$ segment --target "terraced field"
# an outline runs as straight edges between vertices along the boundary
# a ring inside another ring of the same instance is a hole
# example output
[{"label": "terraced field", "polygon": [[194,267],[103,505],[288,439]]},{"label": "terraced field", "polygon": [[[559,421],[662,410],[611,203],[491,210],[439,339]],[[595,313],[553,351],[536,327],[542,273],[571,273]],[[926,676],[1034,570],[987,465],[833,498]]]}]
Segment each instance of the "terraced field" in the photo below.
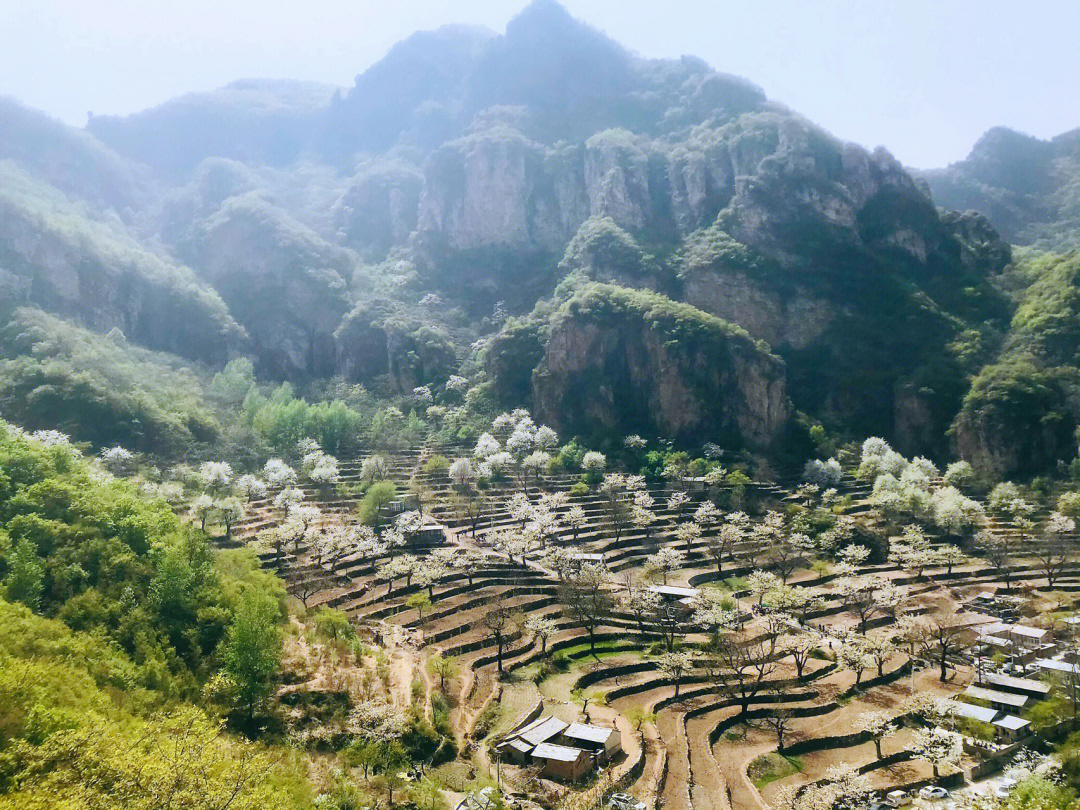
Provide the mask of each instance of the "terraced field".
[{"label": "terraced field", "polygon": [[[541,547],[513,560],[493,546],[493,538],[520,523],[509,511],[510,497],[522,488],[512,482],[495,483],[483,493],[484,509],[472,517],[454,507],[454,487],[445,473],[423,471],[434,450],[422,447],[391,455],[388,476],[403,491],[410,480],[423,482],[429,515],[446,526],[445,545],[475,553],[468,570],[454,569],[430,588],[431,605],[422,619],[408,599],[426,588],[415,582],[380,580],[376,561],[346,555],[331,565],[316,565],[303,542],[288,550],[280,564],[292,590],[307,584],[309,609],[324,605],[340,609],[389,649],[394,694],[407,703],[411,681],[424,673],[424,660],[435,655],[454,656],[461,667],[446,691],[452,696],[451,726],[462,754],[479,767],[492,769],[487,744],[543,710],[572,720],[586,717],[614,724],[621,729],[627,756],[613,768],[615,780],[652,807],[668,810],[723,810],[765,807],[781,786],[823,779],[830,766],[845,762],[857,765],[882,789],[928,779],[929,765],[897,754],[912,732],[907,728],[885,743],[885,760],[877,763],[872,743],[855,734],[857,716],[872,709],[899,715],[911,689],[907,656],[890,654],[877,678],[873,666],[857,687],[855,673],[833,661],[839,639],[858,625],[829,571],[797,564],[788,583],[814,593],[819,601],[800,618],[804,624],[781,632],[765,676],[742,710],[730,676],[704,651],[705,633],[682,614],[676,633],[693,653],[693,665],[677,685],[662,669],[664,646],[657,626],[641,622],[618,601],[595,629],[596,654],[591,654],[587,634],[560,602],[560,575],[546,567]],[[684,552],[684,565],[669,576],[669,585],[716,588],[734,600],[745,640],[767,633],[767,618],[755,612],[755,599],[740,588],[760,552],[736,546],[721,563],[722,576],[709,549],[708,534],[687,544],[674,535],[680,518],[721,491],[687,485],[688,502],[676,513],[666,508],[668,494],[680,483],[649,486],[657,519],[647,533],[631,524],[614,526],[610,505],[593,489],[581,496],[570,493],[577,477],[547,474],[528,488],[534,503],[544,493],[565,493],[565,500],[554,508],[560,526],[545,542],[602,558],[617,593],[623,580],[643,576],[648,556],[667,546]],[[862,566],[859,571],[892,582],[904,596],[903,613],[917,615],[960,604],[975,593],[1002,584],[1002,574],[977,555],[947,572],[933,569],[917,576],[888,562]],[[757,758],[777,751],[779,738],[766,719],[779,713],[788,718],[784,744],[806,752],[790,759],[794,772],[755,785],[747,771]],[[321,525],[352,522],[359,499],[304,487],[305,502],[319,505]],[[282,519],[270,496],[254,503],[232,534],[237,542],[249,542]],[[949,683],[939,683],[936,670],[922,666],[913,679],[917,692],[953,695],[971,679],[969,668],[957,658]],[[816,633],[819,649],[799,678],[783,643],[786,632]],[[747,487],[755,516],[791,501],[792,494],[771,483]],[[1009,571],[1013,588],[1037,589],[1044,577],[1036,560],[1024,556],[1011,561]],[[839,490],[852,497],[847,512],[873,522],[877,518],[866,502],[867,486],[847,477]],[[497,604],[513,616],[504,636],[500,670],[499,642],[483,618]],[[520,617],[549,616],[555,628],[546,643],[526,630]],[[1080,566],[1065,565],[1055,591],[1080,590]],[[893,619],[881,612],[868,623],[868,635],[888,635]],[[359,483],[359,459],[341,466],[345,492]],[[574,531],[560,521],[575,506],[583,509],[586,521]],[[990,522],[990,532],[1018,531],[1004,522]],[[267,565],[279,564],[271,552],[262,552]],[[812,741],[834,738],[835,744],[821,748]],[[991,618],[972,614],[973,623]]]}]

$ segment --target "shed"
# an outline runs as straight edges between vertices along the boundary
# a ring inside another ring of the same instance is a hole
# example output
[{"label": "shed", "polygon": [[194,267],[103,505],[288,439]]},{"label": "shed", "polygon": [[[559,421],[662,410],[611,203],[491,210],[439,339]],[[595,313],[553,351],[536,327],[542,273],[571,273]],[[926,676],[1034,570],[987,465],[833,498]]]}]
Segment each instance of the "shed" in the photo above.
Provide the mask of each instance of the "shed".
[{"label": "shed", "polygon": [[1039,659],[1034,662],[1034,666],[1040,669],[1068,674],[1069,673],[1080,674],[1080,665],[1072,664],[1056,659]]},{"label": "shed", "polygon": [[1030,725],[1030,721],[1013,715],[1006,714],[992,723],[998,731],[999,736],[1010,741],[1014,741],[1025,734],[1027,729]]},{"label": "shed", "polygon": [[1029,700],[1028,696],[991,689],[970,684],[964,692],[965,696],[990,703],[993,708],[1003,711],[1021,711]]},{"label": "shed", "polygon": [[988,673],[983,676],[982,680],[987,685],[1005,691],[1023,694],[1036,699],[1045,697],[1049,694],[1050,686],[1044,682],[1031,679],[1023,678],[997,673]]},{"label": "shed", "polygon": [[996,709],[965,703],[958,701],[950,701],[950,705],[954,714],[959,717],[986,723],[992,723],[999,713]]},{"label": "shed", "polygon": [[496,750],[508,761],[521,766],[527,765],[529,761],[529,756],[532,751],[534,746],[517,737],[503,742],[496,746]]},{"label": "shed", "polygon": [[541,771],[543,775],[563,781],[576,781],[590,770],[592,757],[583,749],[554,744],[545,742],[538,745],[533,749],[531,756],[533,761],[541,765]]},{"label": "shed", "polygon": [[567,744],[578,747],[597,754],[602,762],[607,762],[621,751],[621,733],[616,729],[580,723],[573,723],[562,732],[561,737]]}]

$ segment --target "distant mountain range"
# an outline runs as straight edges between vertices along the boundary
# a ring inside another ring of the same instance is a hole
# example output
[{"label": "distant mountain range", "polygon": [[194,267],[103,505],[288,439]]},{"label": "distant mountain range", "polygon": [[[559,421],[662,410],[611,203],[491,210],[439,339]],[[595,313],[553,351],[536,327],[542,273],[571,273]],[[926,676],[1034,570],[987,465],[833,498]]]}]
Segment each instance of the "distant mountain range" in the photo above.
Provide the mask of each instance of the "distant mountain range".
[{"label": "distant mountain range", "polygon": [[[944,456],[958,447],[983,464],[1010,470],[1040,469],[1065,456],[1077,410],[1054,404],[1061,417],[1033,454],[1014,453],[1013,426],[984,433],[995,416],[971,401],[972,381],[1005,350],[1015,312],[1034,278],[1016,270],[1009,242],[1060,248],[1076,243],[1077,133],[1044,143],[995,129],[960,164],[914,177],[888,153],[841,142],[740,78],[718,73],[698,59],[650,60],[638,57],[548,0],[536,0],[503,33],[457,26],[412,35],[343,90],[305,82],[246,80],[124,117],[96,116],[80,131],[10,101],[0,102],[0,295],[10,303],[45,310],[101,335],[116,329],[136,344],[216,368],[230,357],[251,356],[261,376],[306,385],[335,375],[390,397],[464,373],[492,407],[531,406],[561,428],[579,433],[649,431],[684,443],[712,440],[794,454],[813,452],[807,429],[817,422],[838,438],[882,434],[906,452]],[[28,393],[0,377],[0,405],[26,414]],[[14,359],[24,343],[0,344]]]},{"label": "distant mountain range", "polygon": [[1045,141],[1001,127],[990,130],[978,141],[967,158],[946,168],[922,173],[939,205],[960,210],[972,209],[984,213],[1010,243],[1063,252],[1080,246],[1080,128]]}]

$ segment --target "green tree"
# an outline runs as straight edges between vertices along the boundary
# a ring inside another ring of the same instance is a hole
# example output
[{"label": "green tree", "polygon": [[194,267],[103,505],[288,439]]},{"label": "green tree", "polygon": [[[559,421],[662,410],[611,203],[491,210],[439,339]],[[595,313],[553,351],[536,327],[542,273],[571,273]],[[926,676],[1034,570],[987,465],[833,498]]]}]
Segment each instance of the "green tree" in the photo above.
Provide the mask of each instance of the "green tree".
[{"label": "green tree", "polygon": [[440,678],[440,689],[445,693],[446,679],[455,677],[459,669],[456,658],[452,656],[436,655],[428,659],[427,668],[430,673],[436,675]]},{"label": "green tree", "polygon": [[44,567],[36,552],[34,544],[24,537],[16,543],[8,559],[9,571],[4,581],[7,600],[21,602],[34,610],[38,609],[44,585]]},{"label": "green tree", "polygon": [[369,486],[358,508],[360,517],[362,521],[378,530],[382,523],[384,510],[397,496],[396,486],[391,481],[378,481]]},{"label": "green tree", "polygon": [[250,359],[241,357],[233,360],[226,364],[223,370],[214,376],[210,385],[210,394],[225,403],[235,407],[240,405],[254,387],[256,383],[253,364]]},{"label": "green tree", "polygon": [[244,592],[227,636],[224,660],[225,670],[235,685],[237,702],[246,710],[249,720],[272,690],[274,678],[280,665],[282,653],[282,636],[279,626],[281,617],[279,605],[273,598],[257,590],[249,589]]},{"label": "green tree", "polygon": [[406,603],[408,607],[416,610],[418,614],[419,624],[422,632],[423,630],[426,613],[430,610],[432,603],[431,599],[427,592],[422,591],[413,594],[407,599]]}]

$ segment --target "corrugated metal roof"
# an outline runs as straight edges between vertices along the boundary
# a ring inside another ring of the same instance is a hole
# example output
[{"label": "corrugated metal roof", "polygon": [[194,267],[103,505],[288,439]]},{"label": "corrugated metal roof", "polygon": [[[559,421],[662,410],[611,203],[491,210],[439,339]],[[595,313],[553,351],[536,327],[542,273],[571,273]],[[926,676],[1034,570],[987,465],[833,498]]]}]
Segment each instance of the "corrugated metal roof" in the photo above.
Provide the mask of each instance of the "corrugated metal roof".
[{"label": "corrugated metal roof", "polygon": [[670,586],[660,585],[658,586],[651,586],[648,590],[651,592],[667,596],[682,597],[692,597],[697,595],[697,589],[688,587]]},{"label": "corrugated metal roof", "polygon": [[614,732],[614,729],[601,727],[579,723],[573,723],[563,732],[563,736],[570,738],[584,740],[597,743],[606,743]]},{"label": "corrugated metal roof", "polygon": [[537,720],[514,735],[533,745],[543,743],[561,733],[569,725],[563,721],[553,716]]},{"label": "corrugated metal roof", "polygon": [[516,738],[506,741],[498,746],[499,748],[508,747],[512,748],[524,754],[528,753],[533,749],[533,745],[519,738]]},{"label": "corrugated metal roof", "polygon": [[571,762],[575,761],[584,754],[582,749],[548,743],[541,743],[533,750],[532,755],[535,758]]},{"label": "corrugated metal roof", "polygon": [[1080,665],[1076,665],[1053,659],[1039,659],[1034,662],[1035,666],[1043,669],[1066,673],[1071,672],[1080,673]]},{"label": "corrugated metal roof", "polygon": [[991,708],[978,706],[957,701],[950,701],[953,711],[957,716],[988,723],[993,722],[994,718],[998,715],[998,710]]},{"label": "corrugated metal roof", "polygon": [[1009,706],[1013,708],[1022,708],[1028,701],[1028,696],[1020,695],[985,688],[974,685],[969,685],[964,693],[966,696],[995,703]]},{"label": "corrugated metal roof", "polygon": [[993,725],[1012,731],[1018,730],[1030,725],[1030,721],[1013,715],[1005,715],[998,720],[993,721]]},{"label": "corrugated metal roof", "polygon": [[1049,693],[1050,689],[1049,685],[1040,681],[995,673],[988,673],[982,679],[990,685],[1018,691],[1044,695]]}]

